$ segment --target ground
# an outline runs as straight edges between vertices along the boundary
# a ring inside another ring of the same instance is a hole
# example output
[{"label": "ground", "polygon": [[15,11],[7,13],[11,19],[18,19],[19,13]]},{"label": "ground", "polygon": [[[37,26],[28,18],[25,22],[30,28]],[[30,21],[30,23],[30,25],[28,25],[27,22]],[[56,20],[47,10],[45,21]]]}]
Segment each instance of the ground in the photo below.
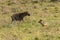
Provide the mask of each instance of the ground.
[{"label": "ground", "polygon": [[[42,2],[41,2],[38,0],[38,2],[36,1],[28,0],[30,1],[26,0],[0,0],[0,40],[60,40],[60,2],[47,2],[49,1],[45,2],[46,1]],[[13,21],[15,22],[11,23],[11,16],[14,14],[23,12],[27,11],[29,12],[31,16],[27,16],[23,18],[25,19],[21,22],[19,21]],[[39,23],[37,22],[41,19],[49,24],[47,25],[49,26],[43,26]]]}]

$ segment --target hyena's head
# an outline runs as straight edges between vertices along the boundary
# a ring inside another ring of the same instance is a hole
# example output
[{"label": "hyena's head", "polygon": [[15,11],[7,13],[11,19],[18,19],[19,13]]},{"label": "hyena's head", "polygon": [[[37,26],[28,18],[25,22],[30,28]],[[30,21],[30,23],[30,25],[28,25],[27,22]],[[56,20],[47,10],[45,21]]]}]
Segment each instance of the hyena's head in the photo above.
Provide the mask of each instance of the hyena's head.
[{"label": "hyena's head", "polygon": [[24,12],[25,17],[26,16],[30,16],[30,15],[28,12]]}]

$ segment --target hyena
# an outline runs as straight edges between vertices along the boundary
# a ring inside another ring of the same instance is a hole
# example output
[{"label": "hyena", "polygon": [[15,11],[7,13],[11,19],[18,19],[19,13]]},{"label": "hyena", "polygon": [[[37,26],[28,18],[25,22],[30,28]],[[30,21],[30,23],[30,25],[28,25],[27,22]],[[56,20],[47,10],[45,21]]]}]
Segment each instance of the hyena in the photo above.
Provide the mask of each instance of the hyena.
[{"label": "hyena", "polygon": [[13,14],[11,17],[12,21],[23,21],[23,19],[25,16],[29,16],[31,15],[27,12],[22,12],[24,13]]}]

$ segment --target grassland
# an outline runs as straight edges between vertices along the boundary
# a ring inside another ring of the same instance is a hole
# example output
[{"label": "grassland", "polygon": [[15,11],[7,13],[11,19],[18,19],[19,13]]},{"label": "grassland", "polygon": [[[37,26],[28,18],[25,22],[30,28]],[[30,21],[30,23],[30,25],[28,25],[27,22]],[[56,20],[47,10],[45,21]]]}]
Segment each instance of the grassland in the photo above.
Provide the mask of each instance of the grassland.
[{"label": "grassland", "polygon": [[[46,2],[42,1],[42,3],[40,0],[36,1],[28,0],[0,0],[0,40],[60,40],[60,2],[49,2],[49,0],[45,1]],[[16,13],[19,13],[24,12],[27,11],[29,12],[31,16],[27,16],[23,18],[25,19],[21,22],[17,21],[14,21],[12,24],[11,21],[11,16]],[[41,19],[48,23],[48,26],[43,26],[39,23],[37,22]]]}]

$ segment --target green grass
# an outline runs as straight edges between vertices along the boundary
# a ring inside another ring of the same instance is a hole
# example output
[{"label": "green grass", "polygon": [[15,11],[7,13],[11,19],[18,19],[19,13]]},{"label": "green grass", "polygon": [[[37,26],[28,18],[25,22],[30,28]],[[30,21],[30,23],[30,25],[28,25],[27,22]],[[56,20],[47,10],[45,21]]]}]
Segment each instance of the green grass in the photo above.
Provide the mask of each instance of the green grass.
[{"label": "green grass", "polygon": [[[18,0],[9,0],[11,1],[7,0],[2,0],[4,1],[1,0],[0,3],[0,40],[60,40],[60,2],[54,2],[56,3],[50,2],[49,1],[51,0],[49,0],[45,2],[36,1],[28,0],[30,1],[26,0],[28,1],[23,0],[25,1],[21,0],[16,1]],[[19,21],[15,21],[11,23],[11,16],[14,14],[24,12],[24,11],[28,11],[29,12],[31,16],[27,16],[23,18],[25,19],[21,22]],[[47,25],[49,26],[43,26],[39,23],[37,22],[41,19],[49,24]]]}]

